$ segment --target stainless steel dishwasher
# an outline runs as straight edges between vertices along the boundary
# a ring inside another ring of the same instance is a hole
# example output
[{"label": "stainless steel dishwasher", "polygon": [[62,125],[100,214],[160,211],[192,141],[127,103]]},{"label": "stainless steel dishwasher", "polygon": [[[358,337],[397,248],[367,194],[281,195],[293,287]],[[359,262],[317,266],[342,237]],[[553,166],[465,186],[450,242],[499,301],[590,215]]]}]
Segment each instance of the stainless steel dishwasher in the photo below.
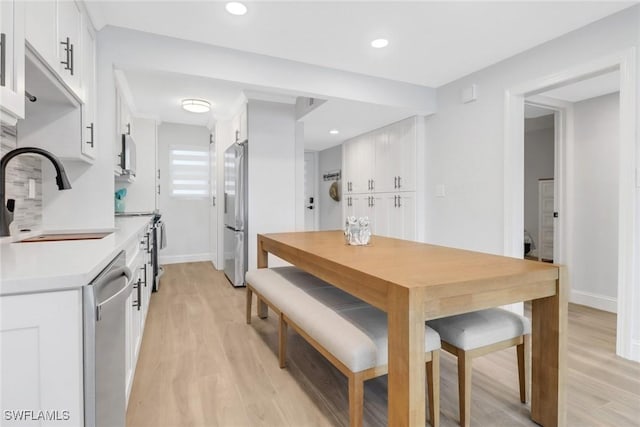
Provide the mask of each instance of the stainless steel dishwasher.
[{"label": "stainless steel dishwasher", "polygon": [[125,425],[126,397],[125,374],[125,319],[126,301],[132,290],[132,283],[128,283],[132,273],[126,266],[125,252],[121,251],[114,259],[90,284],[83,289],[84,323],[84,415],[86,427],[109,427]]}]

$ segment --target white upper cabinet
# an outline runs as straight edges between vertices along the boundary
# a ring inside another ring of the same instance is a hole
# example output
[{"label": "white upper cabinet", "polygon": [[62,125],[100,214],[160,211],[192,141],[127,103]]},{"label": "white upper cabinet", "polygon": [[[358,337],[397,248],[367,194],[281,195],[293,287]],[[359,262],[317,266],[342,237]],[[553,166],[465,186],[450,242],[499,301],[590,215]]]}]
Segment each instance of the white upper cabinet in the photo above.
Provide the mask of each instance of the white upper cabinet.
[{"label": "white upper cabinet", "polygon": [[381,137],[376,140],[376,181],[375,190],[381,192],[415,191],[416,165],[416,134],[415,117],[394,124],[383,129]]},{"label": "white upper cabinet", "polygon": [[374,143],[374,139],[371,135],[367,134],[355,138],[345,143],[344,150],[344,168],[345,173],[344,184],[344,194],[350,193],[354,194],[373,192],[374,180],[374,166],[375,160]]},{"label": "white upper cabinet", "polygon": [[24,9],[23,1],[1,0],[0,6],[0,121],[13,126],[18,119],[24,118],[25,101],[24,94]]},{"label": "white upper cabinet", "polygon": [[343,152],[344,162],[344,193],[390,192],[407,191],[416,191],[416,118],[410,118],[357,137],[345,143]]},{"label": "white upper cabinet", "polygon": [[71,0],[60,0],[56,1],[44,1],[26,2],[26,40],[39,57],[56,73],[78,98],[83,99],[82,77],[84,49],[82,45],[83,31],[83,19],[88,21],[79,4]]},{"label": "white upper cabinet", "polygon": [[57,70],[59,44],[57,38],[57,1],[27,1],[25,4],[25,36],[28,43],[41,59],[48,64],[55,70]]},{"label": "white upper cabinet", "polygon": [[76,94],[81,96],[81,84],[82,63],[81,59],[82,51],[82,12],[78,4],[74,1],[66,1],[62,0],[58,2],[58,35],[57,39],[59,46],[59,62],[58,66],[59,74],[65,82]]},{"label": "white upper cabinet", "polygon": [[417,128],[417,119],[413,117],[354,138],[343,144],[343,176],[344,216],[369,217],[373,234],[412,240],[417,237],[416,218],[416,206]]},{"label": "white upper cabinet", "polygon": [[82,69],[82,83],[84,95],[84,102],[82,114],[83,122],[83,139],[81,148],[82,154],[95,159],[97,150],[96,137],[96,76],[95,39],[95,35],[89,21],[85,19],[83,22],[83,31],[82,36],[83,40]]}]

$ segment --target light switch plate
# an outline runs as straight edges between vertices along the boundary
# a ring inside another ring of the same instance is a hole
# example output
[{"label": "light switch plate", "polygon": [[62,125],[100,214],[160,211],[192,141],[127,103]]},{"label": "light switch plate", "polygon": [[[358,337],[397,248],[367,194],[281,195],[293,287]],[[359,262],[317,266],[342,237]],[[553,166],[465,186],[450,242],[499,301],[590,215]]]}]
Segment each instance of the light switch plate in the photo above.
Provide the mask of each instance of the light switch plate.
[{"label": "light switch plate", "polygon": [[446,193],[444,184],[440,184],[436,185],[436,197],[445,197]]}]

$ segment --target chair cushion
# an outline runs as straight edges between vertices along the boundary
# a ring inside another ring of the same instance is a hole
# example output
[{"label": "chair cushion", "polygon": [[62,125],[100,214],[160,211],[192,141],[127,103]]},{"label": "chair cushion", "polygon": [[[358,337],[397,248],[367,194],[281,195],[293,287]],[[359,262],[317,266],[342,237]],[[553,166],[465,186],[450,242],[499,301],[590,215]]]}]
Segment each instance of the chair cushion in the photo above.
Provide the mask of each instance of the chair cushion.
[{"label": "chair cushion", "polygon": [[[387,315],[382,311],[377,309],[315,277],[293,267],[281,267],[277,268],[250,270],[246,276],[247,283],[277,307],[298,326],[354,373],[377,366],[386,365],[388,357],[387,346]],[[432,328],[425,327],[426,351],[431,351],[440,347],[439,335]]]},{"label": "chair cushion", "polygon": [[[374,343],[376,347],[376,367],[388,364],[388,339],[387,314],[381,310],[369,305],[368,306],[338,311],[340,315],[367,335]],[[433,329],[426,325],[425,330],[425,352],[429,352],[435,350],[440,349],[441,343],[439,334]]]},{"label": "chair cushion", "polygon": [[482,347],[531,333],[531,325],[528,318],[500,308],[493,308],[429,321],[426,323],[438,332],[442,340],[460,349],[469,350]]}]

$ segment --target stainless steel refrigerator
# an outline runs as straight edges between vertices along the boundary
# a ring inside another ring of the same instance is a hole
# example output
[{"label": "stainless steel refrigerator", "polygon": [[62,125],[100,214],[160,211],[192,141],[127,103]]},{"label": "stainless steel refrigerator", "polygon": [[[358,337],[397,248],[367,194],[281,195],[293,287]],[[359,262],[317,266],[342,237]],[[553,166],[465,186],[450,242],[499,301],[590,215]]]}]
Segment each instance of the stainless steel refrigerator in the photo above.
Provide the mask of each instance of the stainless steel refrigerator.
[{"label": "stainless steel refrigerator", "polygon": [[248,256],[247,227],[247,182],[248,158],[247,153],[248,145],[245,141],[240,143],[235,143],[226,150],[224,156],[224,268],[225,274],[233,286],[239,287],[245,285],[245,274],[247,270]]}]

